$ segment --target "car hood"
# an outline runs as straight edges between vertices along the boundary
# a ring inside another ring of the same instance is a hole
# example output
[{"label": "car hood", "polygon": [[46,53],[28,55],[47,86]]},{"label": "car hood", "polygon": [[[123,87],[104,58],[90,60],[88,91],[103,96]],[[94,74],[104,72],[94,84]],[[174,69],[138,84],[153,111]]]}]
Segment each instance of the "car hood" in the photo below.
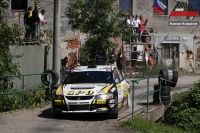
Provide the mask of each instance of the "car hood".
[{"label": "car hood", "polygon": [[88,84],[71,84],[63,85],[63,91],[64,95],[80,95],[78,96],[85,95],[96,95],[98,93],[103,89],[107,89],[107,90],[111,88],[113,85],[114,84],[100,83],[90,83],[92,84],[86,83]]}]

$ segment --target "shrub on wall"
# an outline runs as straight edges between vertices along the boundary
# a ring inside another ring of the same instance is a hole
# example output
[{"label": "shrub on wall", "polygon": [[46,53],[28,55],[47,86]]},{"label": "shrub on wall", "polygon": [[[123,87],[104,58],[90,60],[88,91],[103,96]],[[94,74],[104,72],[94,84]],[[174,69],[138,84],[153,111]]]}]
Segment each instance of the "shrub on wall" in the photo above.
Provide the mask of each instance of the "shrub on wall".
[{"label": "shrub on wall", "polygon": [[165,114],[165,123],[170,124],[168,125],[179,127],[179,128],[193,132],[199,132],[200,130],[200,120],[199,122],[200,116],[200,80],[194,84],[190,89],[189,91],[179,94],[178,94],[173,98],[173,102],[167,110]]}]

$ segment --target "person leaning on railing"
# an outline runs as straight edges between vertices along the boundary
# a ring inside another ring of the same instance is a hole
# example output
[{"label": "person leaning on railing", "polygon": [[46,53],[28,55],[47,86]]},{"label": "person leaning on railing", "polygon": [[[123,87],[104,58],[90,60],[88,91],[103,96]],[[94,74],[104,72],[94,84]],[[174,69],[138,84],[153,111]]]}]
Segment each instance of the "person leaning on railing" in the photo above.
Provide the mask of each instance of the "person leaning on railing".
[{"label": "person leaning on railing", "polygon": [[142,43],[141,38],[142,40],[141,36],[141,32],[145,30],[145,27],[148,21],[148,19],[145,20],[145,22],[143,22],[143,18],[141,14],[140,18],[140,22],[138,30],[139,37],[138,38],[138,42],[141,43]]}]

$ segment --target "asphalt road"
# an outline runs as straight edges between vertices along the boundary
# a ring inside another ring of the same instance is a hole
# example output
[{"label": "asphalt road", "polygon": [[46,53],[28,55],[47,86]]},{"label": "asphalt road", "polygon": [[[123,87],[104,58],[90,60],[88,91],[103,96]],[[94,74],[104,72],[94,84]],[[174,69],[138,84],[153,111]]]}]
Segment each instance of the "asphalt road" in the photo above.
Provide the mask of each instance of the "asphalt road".
[{"label": "asphalt road", "polygon": [[[124,128],[118,127],[116,123],[123,121],[131,117],[132,108],[125,109],[119,112],[119,119],[107,119],[104,115],[98,114],[100,115],[92,114],[71,114],[65,115],[59,119],[54,119],[51,113],[50,109],[50,105],[43,108],[39,108],[28,110],[21,110],[10,112],[0,114],[0,133],[59,133],[115,133],[132,133]],[[172,93],[173,94],[177,92],[181,92],[187,90],[195,81],[199,79],[199,76],[186,76],[184,77],[179,77],[177,85]],[[147,81],[140,81],[138,85],[137,83],[134,90],[135,96],[137,96],[147,91]],[[146,105],[146,97],[134,101],[134,109],[135,113]],[[153,91],[153,85],[158,83],[157,78],[150,80],[149,89]],[[150,102],[152,102],[152,96],[149,96]],[[129,81],[132,79],[128,79]]]}]

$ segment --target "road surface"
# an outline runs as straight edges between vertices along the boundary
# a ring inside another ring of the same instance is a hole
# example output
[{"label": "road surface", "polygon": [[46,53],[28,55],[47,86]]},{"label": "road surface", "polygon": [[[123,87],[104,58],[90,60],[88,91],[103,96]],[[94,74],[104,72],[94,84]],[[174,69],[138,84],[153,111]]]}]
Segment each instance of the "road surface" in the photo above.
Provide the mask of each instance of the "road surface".
[{"label": "road surface", "polygon": [[[132,108],[127,109],[119,112],[119,119],[108,119],[102,115],[86,114],[77,114],[65,115],[60,119],[54,119],[51,113],[50,109],[50,105],[43,108],[39,108],[28,110],[21,110],[10,112],[0,114],[0,133],[132,133],[132,132],[117,126],[117,122],[123,121],[131,117]],[[177,92],[181,92],[187,90],[195,81],[199,79],[199,76],[185,76],[183,77],[179,77],[177,85],[175,88],[173,93]],[[141,81],[135,87],[135,97],[145,92],[147,83],[146,81]],[[146,97],[136,100],[134,108],[135,112],[146,105]],[[153,85],[158,83],[157,77],[150,80],[150,84],[149,89],[153,91]],[[149,96],[151,103],[152,99],[152,96]],[[130,81],[131,79],[127,79]]]}]

